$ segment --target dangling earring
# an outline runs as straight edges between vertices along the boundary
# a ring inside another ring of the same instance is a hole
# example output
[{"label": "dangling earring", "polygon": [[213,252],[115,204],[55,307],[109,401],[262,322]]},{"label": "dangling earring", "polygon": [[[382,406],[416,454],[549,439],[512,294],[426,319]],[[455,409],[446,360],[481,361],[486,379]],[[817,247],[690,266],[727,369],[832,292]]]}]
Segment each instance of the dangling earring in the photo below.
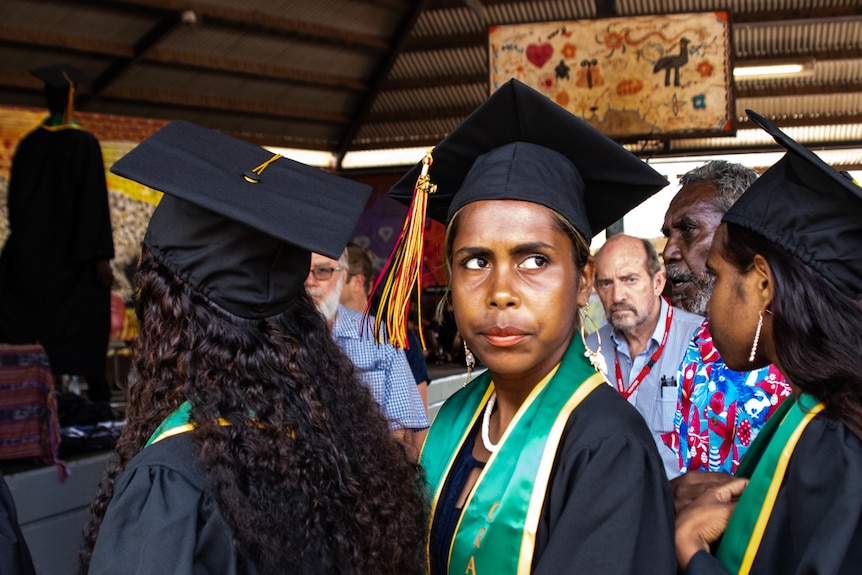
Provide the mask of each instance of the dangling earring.
[{"label": "dangling earring", "polygon": [[750,363],[753,363],[755,359],[761,333],[762,326],[763,322],[763,317],[762,312],[759,312],[759,317],[753,342],[750,354],[748,359]]},{"label": "dangling earring", "polygon": [[579,314],[581,319],[580,324],[580,332],[585,350],[584,354],[589,360],[596,371],[606,375],[607,373],[607,367],[605,359],[601,352],[601,337],[598,329],[594,330],[597,336],[597,346],[596,350],[591,350],[587,344],[586,339],[585,323],[588,319],[594,325],[596,324],[586,312],[586,307],[579,308]]},{"label": "dangling earring", "polygon": [[467,378],[464,385],[465,385],[470,381],[472,377],[472,373],[475,366],[475,359],[472,353],[467,346],[466,341],[462,339],[463,346],[465,354],[465,361],[467,369]]}]

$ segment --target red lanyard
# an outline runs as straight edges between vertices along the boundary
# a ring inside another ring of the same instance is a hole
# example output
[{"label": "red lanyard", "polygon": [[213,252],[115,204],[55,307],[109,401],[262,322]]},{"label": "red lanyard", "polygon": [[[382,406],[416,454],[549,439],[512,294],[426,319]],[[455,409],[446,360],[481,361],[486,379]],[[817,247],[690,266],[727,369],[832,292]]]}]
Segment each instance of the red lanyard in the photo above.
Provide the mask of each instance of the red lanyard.
[{"label": "red lanyard", "polygon": [[660,357],[662,353],[668,338],[672,320],[673,312],[673,308],[668,300],[664,299],[667,303],[667,310],[665,327],[661,342],[658,348],[654,353],[646,364],[632,382],[630,386],[626,389],[622,374],[617,352],[615,347],[615,365],[617,388],[624,398],[628,399],[640,385],[643,380],[649,373]]}]

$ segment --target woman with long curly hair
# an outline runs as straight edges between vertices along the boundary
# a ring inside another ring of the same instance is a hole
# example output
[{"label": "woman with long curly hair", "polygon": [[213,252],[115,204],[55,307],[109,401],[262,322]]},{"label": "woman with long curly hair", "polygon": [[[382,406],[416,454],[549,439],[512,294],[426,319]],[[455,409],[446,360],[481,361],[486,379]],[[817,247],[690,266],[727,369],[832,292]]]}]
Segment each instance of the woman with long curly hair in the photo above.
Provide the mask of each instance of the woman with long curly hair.
[{"label": "woman with long curly hair", "polygon": [[126,426],[93,506],[81,558],[81,573],[247,573],[356,574],[417,573],[422,565],[421,539],[425,514],[418,470],[392,436],[377,404],[331,336],[322,317],[303,288],[312,251],[339,254],[368,197],[364,187],[184,122],[174,122],[141,144],[111,168],[116,173],[166,192],[149,225],[136,275],[139,331],[134,358],[137,380],[130,389]]},{"label": "woman with long curly hair", "polygon": [[673,515],[670,489],[658,450],[640,413],[609,385],[600,369],[601,351],[584,349],[578,308],[587,305],[593,272],[588,240],[667,183],[654,169],[540,93],[515,80],[503,85],[432,151],[433,165],[416,166],[389,194],[408,202],[422,197],[426,174],[437,190],[427,197],[428,215],[448,225],[444,256],[451,271],[448,296],[461,337],[488,369],[448,399],[436,415],[420,456],[427,478],[433,513],[427,522],[429,571],[433,575],[602,573],[663,574],[674,572]]},{"label": "woman with long curly hair", "polygon": [[759,433],[741,461],[735,477],[704,473],[683,475],[675,487],[678,511],[676,536],[679,567],[682,573],[837,574],[859,573],[862,558],[862,366],[862,188],[785,135],[766,119],[748,110],[749,116],[789,151],[786,155],[753,183],[726,215],[717,231],[707,264],[717,283],[708,306],[713,340],[731,369],[750,369],[773,363],[785,374],[794,391]]}]

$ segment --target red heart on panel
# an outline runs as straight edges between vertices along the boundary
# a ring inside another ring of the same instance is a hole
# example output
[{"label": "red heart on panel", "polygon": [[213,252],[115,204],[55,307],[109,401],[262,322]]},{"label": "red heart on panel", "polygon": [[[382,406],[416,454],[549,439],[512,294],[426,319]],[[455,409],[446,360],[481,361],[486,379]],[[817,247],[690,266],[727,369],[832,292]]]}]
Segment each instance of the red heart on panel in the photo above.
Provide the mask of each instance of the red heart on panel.
[{"label": "red heart on panel", "polygon": [[553,52],[553,46],[549,43],[545,43],[543,44],[529,44],[526,50],[526,56],[528,60],[537,67],[540,68],[551,59]]}]

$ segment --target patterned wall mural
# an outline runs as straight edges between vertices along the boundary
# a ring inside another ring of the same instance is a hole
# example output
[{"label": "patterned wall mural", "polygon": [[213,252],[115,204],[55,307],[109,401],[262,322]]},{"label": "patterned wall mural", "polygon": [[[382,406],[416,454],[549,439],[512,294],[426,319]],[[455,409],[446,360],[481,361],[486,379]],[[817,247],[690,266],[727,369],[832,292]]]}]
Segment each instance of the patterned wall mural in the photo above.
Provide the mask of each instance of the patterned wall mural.
[{"label": "patterned wall mural", "polygon": [[732,135],[733,114],[728,14],[724,12],[699,13],[495,26],[489,30],[490,84],[493,91],[510,78],[516,78],[544,93],[559,104],[609,136],[619,138],[631,138],[661,135]]}]

